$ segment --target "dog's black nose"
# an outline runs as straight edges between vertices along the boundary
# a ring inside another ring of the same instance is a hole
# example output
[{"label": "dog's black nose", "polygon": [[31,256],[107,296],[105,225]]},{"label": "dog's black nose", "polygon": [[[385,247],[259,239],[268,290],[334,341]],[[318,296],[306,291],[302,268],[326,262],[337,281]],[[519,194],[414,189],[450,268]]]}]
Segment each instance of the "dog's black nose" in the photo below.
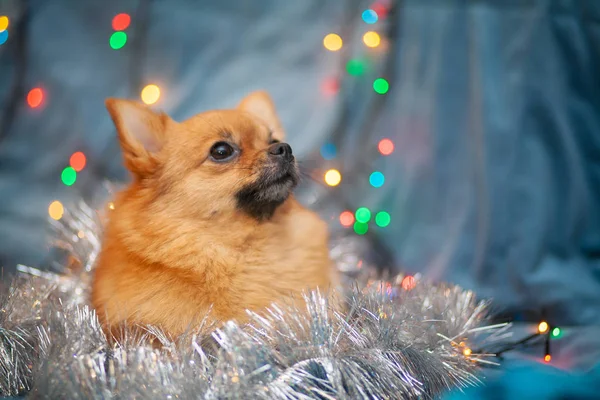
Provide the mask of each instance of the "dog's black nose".
[{"label": "dog's black nose", "polygon": [[280,156],[285,158],[288,159],[292,157],[292,150],[290,146],[286,143],[278,143],[271,145],[269,148],[269,154],[275,156]]}]

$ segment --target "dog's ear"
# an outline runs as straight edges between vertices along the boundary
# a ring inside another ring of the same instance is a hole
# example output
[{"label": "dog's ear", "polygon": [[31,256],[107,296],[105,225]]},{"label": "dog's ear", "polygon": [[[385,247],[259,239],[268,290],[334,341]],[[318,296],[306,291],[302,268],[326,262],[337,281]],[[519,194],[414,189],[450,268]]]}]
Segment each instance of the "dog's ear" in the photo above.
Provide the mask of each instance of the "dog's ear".
[{"label": "dog's ear", "polygon": [[163,113],[156,113],[142,104],[129,100],[109,98],[105,103],[117,130],[118,136],[124,155],[125,166],[135,175],[141,177],[148,175],[155,171],[159,162],[157,155],[165,142],[167,124],[171,121],[170,117]]},{"label": "dog's ear", "polygon": [[273,138],[283,142],[285,138],[285,132],[277,115],[274,104],[269,94],[265,91],[255,91],[244,98],[238,106],[238,109],[251,113],[263,120],[273,132]]}]

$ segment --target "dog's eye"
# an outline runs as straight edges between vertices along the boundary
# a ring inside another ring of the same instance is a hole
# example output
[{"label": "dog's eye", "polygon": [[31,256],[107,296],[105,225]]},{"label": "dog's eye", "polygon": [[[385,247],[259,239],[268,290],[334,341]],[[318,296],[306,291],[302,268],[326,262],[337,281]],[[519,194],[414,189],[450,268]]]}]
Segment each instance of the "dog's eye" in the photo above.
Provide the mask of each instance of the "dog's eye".
[{"label": "dog's eye", "polygon": [[232,146],[225,142],[216,142],[212,147],[210,151],[210,156],[216,161],[224,161],[230,158],[235,154],[235,150]]},{"label": "dog's eye", "polygon": [[280,141],[276,139],[272,139],[269,144],[272,145],[270,144],[280,143]]}]

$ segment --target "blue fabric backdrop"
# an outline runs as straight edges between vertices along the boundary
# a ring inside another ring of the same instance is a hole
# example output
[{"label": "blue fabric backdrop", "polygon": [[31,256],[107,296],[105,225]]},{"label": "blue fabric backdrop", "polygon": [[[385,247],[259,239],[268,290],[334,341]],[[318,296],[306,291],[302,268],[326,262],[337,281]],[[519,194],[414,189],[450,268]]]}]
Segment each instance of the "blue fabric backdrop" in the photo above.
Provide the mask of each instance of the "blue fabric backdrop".
[{"label": "blue fabric backdrop", "polygon": [[[347,205],[388,211],[393,218],[390,227],[372,230],[392,254],[396,267],[460,284],[495,299],[497,306],[512,312],[537,311],[558,324],[597,324],[600,319],[600,132],[600,2],[593,0],[472,0],[407,0],[387,19],[374,27],[389,37],[373,54],[367,74],[356,78],[345,73],[344,60],[366,54],[360,35],[370,28],[359,19],[368,2],[356,0],[262,0],[179,1],[2,0],[0,14],[10,15],[9,39],[0,49],[0,264],[12,271],[16,263],[38,265],[46,259],[45,228],[49,202],[58,198],[66,204],[79,198],[100,199],[103,179],[126,179],[114,131],[102,102],[108,96],[136,98],[144,83],[155,82],[164,90],[160,106],[178,120],[207,109],[233,106],[249,90],[267,88],[277,103],[295,153],[317,172],[333,166],[343,171],[343,183],[318,209],[331,223],[334,236],[341,231],[336,217]],[[117,52],[108,46],[112,17],[121,11],[133,15],[127,45]],[[73,151],[85,151],[89,163],[72,188],[63,186],[59,177]],[[30,110],[23,99],[33,86],[43,86],[48,98],[42,110]],[[346,44],[340,53],[325,52],[321,40],[328,32],[340,32]],[[332,75],[341,77],[341,89],[337,96],[324,96],[319,85]],[[320,146],[331,139],[338,145],[338,158],[324,162],[318,155]],[[393,156],[377,156],[377,140],[389,136],[397,145]],[[383,97],[372,92],[372,80],[382,75],[390,80],[390,91]],[[367,176],[376,169],[387,176],[383,188],[370,188]],[[307,185],[302,198],[320,197],[325,189]]]}]

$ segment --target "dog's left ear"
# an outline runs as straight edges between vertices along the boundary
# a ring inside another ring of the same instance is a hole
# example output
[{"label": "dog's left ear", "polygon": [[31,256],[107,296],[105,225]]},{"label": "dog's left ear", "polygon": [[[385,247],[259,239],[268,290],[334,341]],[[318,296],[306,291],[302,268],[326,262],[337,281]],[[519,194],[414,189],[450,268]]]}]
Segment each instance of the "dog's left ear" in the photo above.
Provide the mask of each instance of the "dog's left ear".
[{"label": "dog's left ear", "polygon": [[238,106],[238,109],[251,113],[263,120],[273,132],[273,138],[283,142],[285,138],[285,132],[277,115],[274,104],[269,94],[265,91],[255,91],[244,98]]}]

